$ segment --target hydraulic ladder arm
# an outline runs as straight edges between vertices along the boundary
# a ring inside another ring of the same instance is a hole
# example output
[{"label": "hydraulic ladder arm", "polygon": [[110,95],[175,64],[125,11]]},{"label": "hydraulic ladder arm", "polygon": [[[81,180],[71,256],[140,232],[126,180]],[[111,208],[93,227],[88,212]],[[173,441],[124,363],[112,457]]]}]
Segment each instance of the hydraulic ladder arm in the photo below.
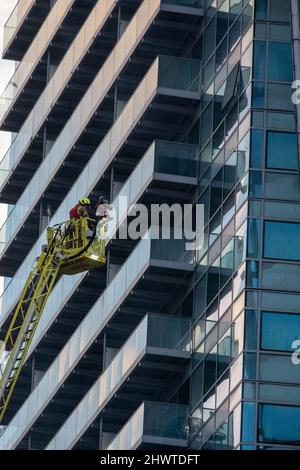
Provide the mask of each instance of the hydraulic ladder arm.
[{"label": "hydraulic ladder arm", "polygon": [[[105,240],[96,240],[96,225],[91,237],[87,238],[88,224],[88,219],[80,219],[76,221],[70,221],[48,229],[48,247],[43,250],[29,275],[14,313],[3,343],[0,347],[0,424],[2,421],[25,360],[38,324],[48,299],[60,274],[73,274],[105,265]],[[1,364],[1,360],[7,351],[8,355]]]},{"label": "hydraulic ladder arm", "polygon": [[60,266],[60,262],[56,261],[57,251],[53,245],[47,253],[42,252],[35,266],[30,273],[15,311],[4,341],[0,350],[0,359],[5,353],[5,351],[9,351],[9,356],[0,367],[0,422],[1,422],[17,381],[31,343],[32,339],[46,303],[53,288],[59,272]]}]

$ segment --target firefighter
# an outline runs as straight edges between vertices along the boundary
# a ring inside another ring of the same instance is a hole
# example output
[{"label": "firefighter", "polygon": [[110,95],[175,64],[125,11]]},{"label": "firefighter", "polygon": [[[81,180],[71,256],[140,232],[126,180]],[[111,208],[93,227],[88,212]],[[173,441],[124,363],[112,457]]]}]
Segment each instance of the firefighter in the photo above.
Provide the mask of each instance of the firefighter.
[{"label": "firefighter", "polygon": [[[88,211],[90,204],[90,199],[86,197],[82,197],[79,201],[74,207],[70,209],[69,214],[70,219],[75,221],[82,218],[87,218],[88,220],[89,215],[89,211]],[[69,229],[69,235],[74,238],[74,230],[75,228],[72,223]],[[79,238],[77,241],[79,247],[82,243],[82,237],[81,230],[79,227],[79,232],[78,236]],[[93,234],[92,230],[88,227],[86,235],[89,239]]]},{"label": "firefighter", "polygon": [[84,217],[88,217],[89,216],[88,209],[89,205],[90,207],[90,202],[89,198],[85,197],[84,197],[79,200],[79,202],[74,207],[70,209],[69,213],[70,219],[76,219]]}]

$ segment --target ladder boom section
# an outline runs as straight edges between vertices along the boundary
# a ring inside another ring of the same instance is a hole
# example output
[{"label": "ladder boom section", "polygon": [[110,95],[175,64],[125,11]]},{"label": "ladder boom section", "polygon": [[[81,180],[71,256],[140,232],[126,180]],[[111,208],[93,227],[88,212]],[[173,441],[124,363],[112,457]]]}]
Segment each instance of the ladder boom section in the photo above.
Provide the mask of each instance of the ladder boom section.
[{"label": "ladder boom section", "polygon": [[104,233],[102,228],[102,239],[96,236],[96,220],[84,218],[76,220],[71,220],[48,228],[47,235],[47,242],[29,275],[14,313],[4,341],[0,349],[0,424],[2,421],[22,368],[26,360],[33,337],[47,301],[53,289],[58,276],[62,274],[74,274],[105,265],[105,246]]},{"label": "ladder boom section", "polygon": [[22,367],[24,363],[34,334],[39,321],[48,298],[54,286],[59,270],[59,263],[55,259],[57,252],[54,250],[46,254],[42,252],[36,266],[42,266],[40,270],[36,267],[31,271],[14,314],[3,344],[0,350],[0,358],[4,357],[6,351],[9,351],[9,356],[0,366],[0,422],[1,422],[12,394]]}]

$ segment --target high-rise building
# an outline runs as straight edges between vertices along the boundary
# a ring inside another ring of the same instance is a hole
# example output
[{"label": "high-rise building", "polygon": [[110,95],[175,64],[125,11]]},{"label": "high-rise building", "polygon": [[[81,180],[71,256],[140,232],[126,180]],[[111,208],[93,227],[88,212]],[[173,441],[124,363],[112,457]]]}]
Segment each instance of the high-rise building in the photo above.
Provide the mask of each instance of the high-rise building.
[{"label": "high-rise building", "polygon": [[300,189],[297,109],[292,100],[292,82],[300,77],[297,50],[300,38],[297,0],[20,0],[6,24],[3,57],[17,61],[16,71],[1,98],[0,128],[15,134],[10,148],[0,164],[1,203],[8,204],[8,217],[1,229],[0,275],[6,278],[4,291],[1,297],[0,340],[4,339],[30,269],[45,242],[45,229],[68,219],[70,209],[82,196],[96,200],[102,195],[113,204],[120,224],[134,220],[127,207],[138,203],[150,208],[154,204],[200,204],[204,209],[203,244],[195,251],[189,251],[184,240],[157,240],[151,227],[143,239],[122,239],[109,232],[106,240],[107,266],[71,276],[61,276],[50,295],[2,423],[0,449],[259,449],[298,448],[300,441],[300,367],[297,353],[300,343]]}]

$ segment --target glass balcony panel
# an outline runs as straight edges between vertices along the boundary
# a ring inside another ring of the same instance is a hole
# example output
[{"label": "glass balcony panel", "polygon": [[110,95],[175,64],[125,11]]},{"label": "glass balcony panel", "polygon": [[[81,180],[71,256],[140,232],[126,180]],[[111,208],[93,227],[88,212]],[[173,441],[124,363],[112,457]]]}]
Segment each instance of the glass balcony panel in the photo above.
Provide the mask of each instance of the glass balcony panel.
[{"label": "glass balcony panel", "polygon": [[96,12],[95,7],[91,12],[84,24],[83,29],[84,43],[88,45],[89,44],[91,43],[96,31]]},{"label": "glass balcony panel", "polygon": [[[30,395],[28,401],[28,416],[33,416],[36,414],[37,410],[38,403],[37,402],[37,396]],[[12,422],[12,424],[13,428],[16,422],[16,420],[15,419],[13,424]]]},{"label": "glass balcony panel", "polygon": [[112,129],[111,134],[111,153],[114,154],[115,154],[120,144],[121,138],[122,140],[122,122],[121,118],[118,118],[115,123]]},{"label": "glass balcony panel", "polygon": [[175,350],[182,350],[182,338],[186,335],[189,330],[190,326],[190,320],[179,317],[177,318],[173,318],[172,326],[169,330],[170,322],[170,317],[163,315],[149,315],[148,320],[148,344],[154,347],[170,349]]},{"label": "glass balcony panel", "polygon": [[27,14],[33,6],[35,2],[34,0],[19,0],[4,26],[3,49],[4,51],[8,45],[8,44],[18,28],[20,27],[24,20]]},{"label": "glass balcony panel", "polygon": [[[99,400],[103,401],[107,398],[122,376],[124,376],[128,370],[146,347],[146,342],[150,346],[156,346],[160,344],[164,347],[178,348],[177,334],[184,334],[189,320],[170,317],[165,319],[161,324],[161,316],[146,316],[115,358],[111,364],[102,375]],[[48,395],[62,379],[64,374],[68,374],[70,370],[70,361],[74,359],[73,354],[75,353],[76,345],[79,347],[79,332],[82,328],[82,324],[60,354],[59,358],[54,362],[32,394],[20,410],[5,433],[1,436],[0,441],[1,442],[8,430],[16,427],[14,423],[20,420],[19,415],[24,412],[25,407],[28,407],[27,419],[22,419],[23,426],[28,425],[46,400],[48,399]],[[84,421],[87,417],[92,415],[91,402],[87,401],[86,410],[82,409],[82,413],[80,421]],[[158,342],[156,331],[160,331],[163,329],[164,333],[160,334],[160,339]],[[17,438],[14,432],[12,439],[9,445],[13,445],[13,440]],[[169,334],[171,330],[174,329],[174,325],[176,325],[176,333]],[[149,332],[148,324],[151,325],[151,335]],[[153,331],[155,323],[155,317],[157,325]],[[20,434],[24,429],[19,429]],[[98,393],[96,389],[92,393]],[[91,336],[94,333],[90,331]]]},{"label": "glass balcony panel", "polygon": [[[7,162],[8,156],[6,155],[0,164],[0,172],[2,173],[0,183],[4,182],[7,177],[5,171],[14,168],[18,160],[20,159],[34,134],[30,121],[34,112],[36,113],[35,128],[35,132],[38,130],[50,108],[56,101],[59,94],[65,86],[66,80],[76,68],[79,62],[82,53],[87,47],[95,32],[88,28],[83,28],[79,32],[75,40],[76,48],[72,45],[57,68],[53,77],[47,85],[40,98],[44,102],[43,113],[36,112],[36,108],[41,105],[37,102],[31,113],[13,142],[11,147],[17,147],[17,151],[14,152],[14,157],[11,162]],[[25,82],[31,73],[38,53],[37,46],[33,44],[31,48],[35,48],[26,61],[26,56],[19,66],[7,88],[0,99],[0,120],[2,118],[18,92],[19,84]],[[42,34],[43,40],[39,43],[44,44],[44,38],[49,36],[53,29],[57,27],[65,11],[67,4],[71,4],[72,0],[62,0],[62,7],[61,11],[57,11],[59,7],[54,7],[48,17],[43,27],[45,28],[50,22],[51,26]],[[103,13],[99,20],[102,18],[102,22],[95,24],[95,30],[101,29],[108,15],[114,7],[114,3],[110,2],[101,2],[101,12]],[[87,20],[89,25],[94,24],[93,18],[96,13],[92,11],[90,16]],[[87,30],[90,33],[88,38],[86,34]],[[98,89],[98,93],[102,92],[102,88]],[[100,6],[96,9],[100,10]],[[75,57],[75,50],[77,54]]]},{"label": "glass balcony panel", "polygon": [[197,60],[174,57],[161,56],[159,59],[159,65],[158,86],[173,89],[191,91],[200,93],[200,82],[201,62]]},{"label": "glass balcony panel", "polygon": [[96,383],[91,389],[88,395],[88,404],[87,415],[87,419],[91,419],[93,415],[95,402],[96,403],[99,403],[99,400],[100,392],[98,384]]},{"label": "glass balcony panel", "polygon": [[103,79],[102,84],[103,90],[104,92],[108,92],[108,91],[111,86],[111,80],[113,75],[114,57],[112,52],[108,58],[105,63],[103,69]]},{"label": "glass balcony panel", "polygon": [[155,13],[158,9],[160,7],[161,1],[162,0],[148,0],[149,5],[149,9],[148,11],[151,18],[155,15]]},{"label": "glass balcony panel", "polygon": [[[133,114],[130,120],[126,121],[125,118],[124,119],[124,126],[126,126],[127,121],[127,127],[128,129],[131,125],[133,121],[134,123],[140,115],[141,109],[145,102],[146,90],[146,80],[144,79],[140,84],[136,90],[132,98],[133,102]],[[128,103],[124,109],[123,117],[124,116],[125,116],[130,104]],[[152,66],[149,71],[150,75],[152,75]]]},{"label": "glass balcony panel", "polygon": [[88,395],[86,395],[79,405],[77,409],[76,424],[76,428],[77,434],[80,430],[84,425],[87,419],[88,415],[88,406],[85,405],[88,403]]},{"label": "glass balcony panel", "polygon": [[[105,291],[110,293],[109,297],[114,299],[112,307],[117,304],[125,293],[130,287],[133,281],[132,272],[137,276],[139,272],[143,272],[144,267],[149,263],[151,246],[154,242],[150,238],[141,241],[128,261],[121,269],[112,282],[113,286],[110,291]],[[68,372],[70,366],[78,355],[79,347],[79,330],[74,334],[77,338],[73,336],[70,342],[70,348],[67,354],[65,348],[62,352],[58,363],[55,364],[55,367],[60,369],[56,373],[58,377],[56,383],[63,378],[63,375]],[[102,308],[103,304],[104,294],[93,308],[90,314],[92,319],[88,321],[92,322],[87,331],[89,331],[89,338],[96,333],[95,323],[98,329],[102,327],[102,323],[109,316],[110,312]],[[73,277],[64,277],[56,286],[53,294],[61,292],[53,297],[63,299],[64,295],[76,288],[76,283],[83,277],[81,274],[75,277],[75,282]],[[153,164],[155,144],[154,143],[146,153],[144,159],[152,160],[152,169]],[[51,307],[49,303],[45,310],[45,315],[42,320],[48,316],[47,321],[51,320]],[[141,350],[142,345],[138,342],[137,350]],[[143,159],[140,163],[141,167],[145,166]],[[85,343],[89,340],[87,336],[84,341]],[[51,367],[48,374],[52,374]],[[134,264],[136,269],[131,269]],[[45,323],[42,328],[45,330]],[[66,283],[63,287],[62,283]],[[67,292],[64,292],[66,288]],[[99,317],[101,314],[101,320]]]},{"label": "glass balcony panel", "polygon": [[129,370],[133,363],[135,358],[135,337],[133,336],[127,341],[126,346],[127,347],[123,349],[122,360],[122,370],[121,368],[122,375],[126,375],[124,374]]},{"label": "glass balcony panel", "polygon": [[187,407],[173,404],[147,403],[146,401],[144,411],[144,435],[156,436],[179,439],[186,439],[187,437],[186,433],[187,417]]},{"label": "glass balcony panel", "polygon": [[144,402],[108,446],[106,450],[130,450],[134,449],[136,444],[143,436],[152,437],[170,438],[174,439],[187,440],[187,433],[188,407],[175,404],[171,404],[148,402]]},{"label": "glass balcony panel", "polygon": [[137,33],[137,15],[135,15],[132,20],[129,24],[126,29],[125,49],[126,51],[130,51],[133,48],[136,41]]},{"label": "glass balcony panel", "polygon": [[64,441],[62,449],[65,449],[67,437],[71,440],[72,440],[75,438],[76,432],[76,416],[75,414],[71,414],[67,421],[66,426],[59,431],[64,437]]},{"label": "glass balcony panel", "polygon": [[[187,249],[187,245],[190,241],[185,238],[184,233],[179,230],[175,230],[175,231],[171,228],[168,235],[167,233],[163,234],[159,228],[158,238],[155,237],[151,242],[151,258],[160,260],[193,264],[194,260],[193,256],[193,251]],[[161,237],[167,237],[164,239]],[[178,236],[178,239],[174,238]]]},{"label": "glass balcony panel", "polygon": [[63,72],[62,73],[62,77],[64,84],[68,81],[71,76],[74,62],[74,48],[73,44],[72,44],[67,51],[64,57],[62,65]]},{"label": "glass balcony panel", "polygon": [[85,41],[84,34],[78,33],[74,40],[72,48],[73,48],[73,64],[77,64],[80,60],[85,50]]},{"label": "glass balcony panel", "polygon": [[37,395],[38,399],[38,403],[37,405],[39,409],[45,402],[46,397],[49,395],[49,375],[47,374],[43,376],[43,377],[39,383],[39,387]]},{"label": "glass balcony panel", "polygon": [[159,141],[156,143],[155,156],[155,172],[192,177],[196,177],[197,173],[197,162],[198,146],[189,145]]},{"label": "glass balcony panel", "polygon": [[[58,384],[59,364],[58,357],[52,364],[50,369],[49,372],[49,394],[53,393]],[[23,429],[25,428],[27,423],[25,421],[23,424]]]},{"label": "glass balcony panel", "polygon": [[91,331],[92,325],[92,319],[91,315],[87,315],[82,322],[81,332],[80,337],[80,352],[82,352],[87,346],[89,341],[92,336],[92,329]]},{"label": "glass balcony panel", "polygon": [[[98,151],[102,157],[102,169],[105,166],[108,159],[113,157],[114,153],[133,125],[132,118],[135,120],[140,116],[141,109],[145,104],[146,92],[151,94],[156,88],[158,68],[158,60],[156,60],[150,69],[148,73],[124,109],[119,118],[90,161],[88,167],[94,164],[96,157]],[[80,113],[84,112],[84,116],[90,115],[88,111],[94,102],[93,91],[89,91],[85,96],[82,103],[77,108],[40,167],[45,168],[47,165],[47,175],[54,175],[62,155],[64,156],[73,143],[72,138],[80,131],[81,125]],[[186,68],[190,70],[198,70],[200,62],[187,59],[182,59],[166,57],[161,57],[159,61],[160,65],[159,77],[166,87],[166,81],[171,74],[173,78],[169,84],[174,87],[173,69],[171,68],[172,75],[169,70],[169,64],[178,69],[186,76],[182,71]],[[33,177],[17,204],[21,205],[24,198],[27,197],[29,191],[28,186],[34,186],[34,193],[37,199],[44,190],[44,178]],[[22,218],[16,216],[16,221],[23,223],[27,215],[28,210],[24,210],[24,206],[21,211],[22,213]],[[2,175],[7,175],[8,167],[8,161],[4,159]],[[113,141],[113,147],[112,150],[108,144]],[[195,79],[192,72],[191,78],[189,73],[189,79]],[[81,111],[80,107],[84,105],[84,111]],[[186,80],[181,86],[186,85]],[[85,187],[84,181],[82,181],[83,187]],[[31,206],[34,202],[32,197]],[[3,225],[2,231],[6,230]],[[107,67],[111,66],[109,61]],[[16,225],[13,230],[17,230]],[[0,238],[4,238],[3,233]],[[84,178],[84,172],[81,177]]]},{"label": "glass balcony panel", "polygon": [[[41,58],[59,26],[62,22],[64,17],[74,2],[74,0],[62,0],[61,2],[57,2],[50,11],[48,15],[23,58],[22,62],[20,62],[14,74],[2,95],[2,97],[6,99],[6,106],[1,109],[0,119],[2,119],[9,108],[12,102],[19,93],[24,87],[26,81],[27,81],[35,66]],[[22,0],[17,4],[16,11],[17,16],[19,15],[18,10],[18,5],[25,3],[27,4],[27,8],[30,8],[34,2],[26,0]],[[16,18],[11,17],[12,23],[17,23]],[[12,32],[13,28],[6,27],[6,31]],[[5,40],[9,39],[9,35],[5,34]],[[24,11],[22,7],[22,15],[26,10],[26,4]]]},{"label": "glass balcony panel", "polygon": [[[111,144],[111,135],[109,132],[104,138],[98,150],[102,164],[101,166],[106,166],[108,161],[109,161]],[[92,160],[90,160],[88,164],[88,166],[92,165]]]},{"label": "glass balcony panel", "polygon": [[109,315],[111,311],[114,306],[114,296],[113,298],[114,290],[114,282],[110,283],[106,290],[105,290],[103,298],[103,306],[104,314],[105,318]]},{"label": "glass balcony panel", "polygon": [[92,319],[92,330],[93,336],[99,329],[104,318],[103,311],[103,296],[100,297],[100,298],[92,309],[91,313]]},{"label": "glass balcony panel", "polygon": [[136,14],[136,19],[137,17],[136,24],[136,38],[140,38],[144,31],[145,23],[144,18],[149,18],[150,14],[149,12],[150,8],[150,3],[156,4],[153,6],[156,7],[159,5],[159,0],[155,0],[153,1],[145,0],[147,1],[143,1],[141,5]]},{"label": "glass balcony panel", "polygon": [[144,403],[143,403],[134,415],[132,420],[131,431],[131,448],[133,447],[138,440],[143,434],[144,428]]},{"label": "glass balcony panel", "polygon": [[59,371],[58,380],[60,381],[64,376],[68,370],[69,368],[69,357],[70,345],[68,342],[67,344],[63,349],[59,357]]},{"label": "glass balcony panel", "polygon": [[111,389],[112,391],[117,384],[119,379],[119,378],[122,374],[122,365],[124,358],[122,355],[117,355],[115,359],[112,363],[111,366],[112,373],[111,374]]},{"label": "glass balcony panel", "polygon": [[138,270],[139,253],[139,249],[136,250],[135,249],[131,256],[131,268],[127,267],[126,272],[127,270],[126,279],[126,288],[127,290],[131,288],[133,284],[137,274]]},{"label": "glass balcony panel", "polygon": [[58,433],[55,439],[55,444],[56,448],[60,449],[64,449],[65,444],[66,440],[66,432],[65,430],[62,432],[58,432]]},{"label": "glass balcony panel", "polygon": [[124,449],[125,450],[130,449],[131,442],[131,427],[132,423],[130,422],[129,421],[128,426],[127,433],[124,433],[120,434],[119,438],[119,442],[120,448]]},{"label": "glass balcony panel", "polygon": [[103,375],[103,403],[107,398],[111,390],[111,380],[112,370],[112,366],[110,363],[110,365],[106,370]]},{"label": "glass balcony panel", "polygon": [[126,105],[122,111],[122,112],[118,119],[121,123],[121,134],[120,136],[121,138],[119,142],[119,145],[124,138],[132,127],[134,122],[133,120],[134,110],[134,101],[132,98]]}]

